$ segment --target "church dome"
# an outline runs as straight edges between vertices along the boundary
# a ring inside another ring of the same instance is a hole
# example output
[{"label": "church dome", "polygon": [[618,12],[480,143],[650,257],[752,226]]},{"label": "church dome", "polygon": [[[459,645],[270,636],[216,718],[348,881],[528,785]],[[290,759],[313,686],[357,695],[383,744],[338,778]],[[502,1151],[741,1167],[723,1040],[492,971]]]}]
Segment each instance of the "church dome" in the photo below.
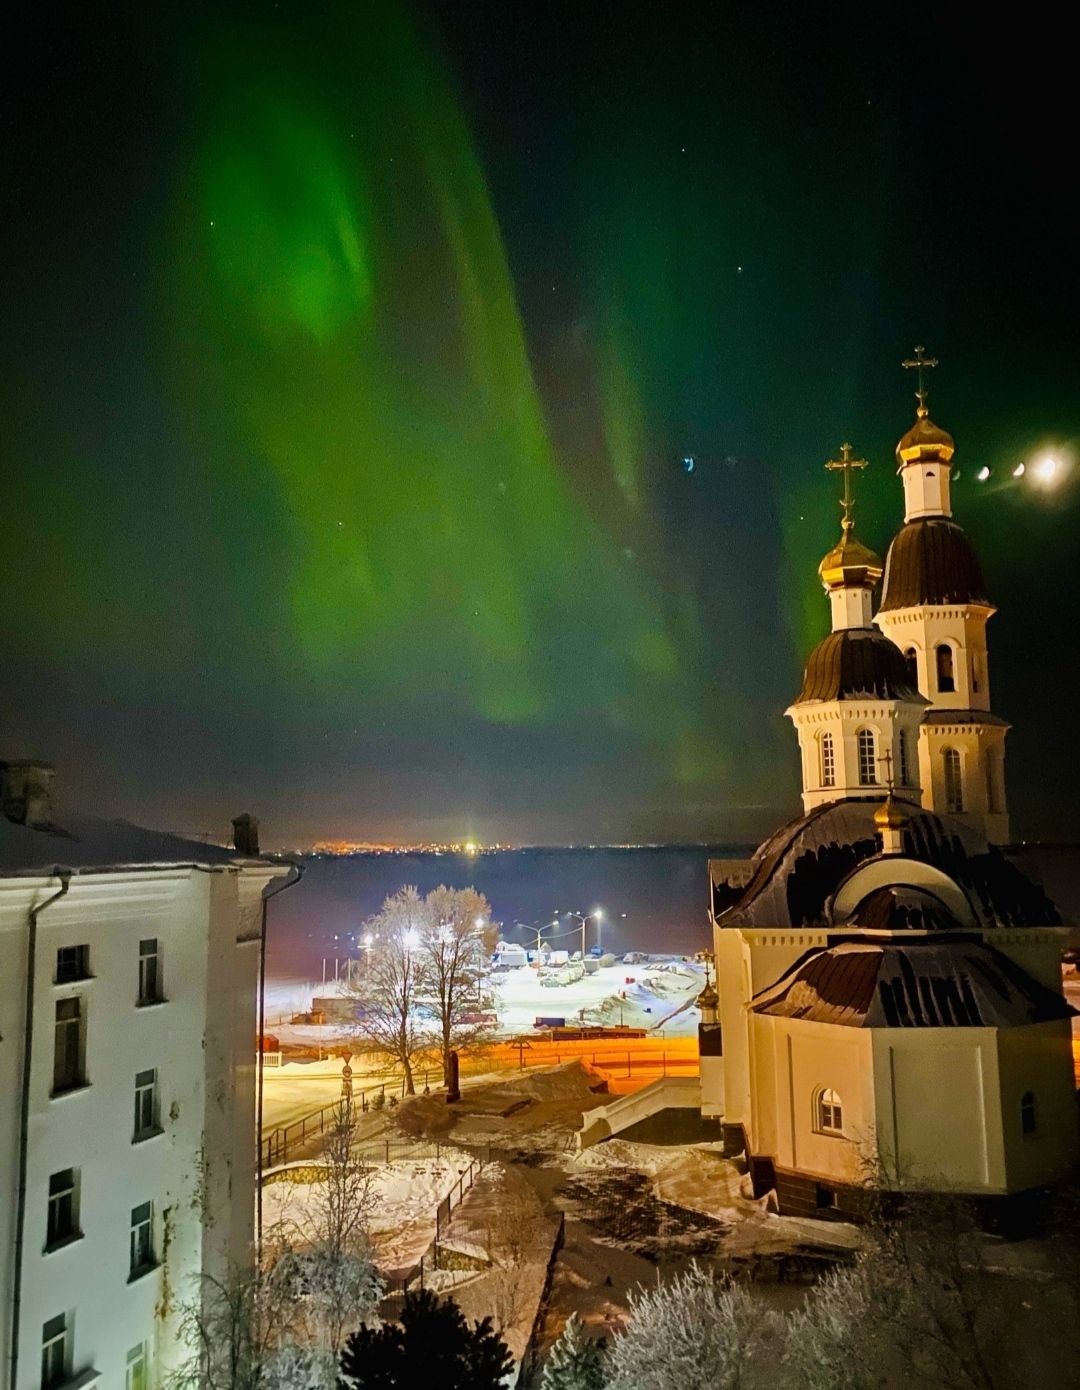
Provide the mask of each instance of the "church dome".
[{"label": "church dome", "polygon": [[[814,927],[830,929],[830,906],[841,884],[866,861],[881,858],[882,844],[874,818],[883,801],[880,794],[866,799],[846,799],[819,806],[777,832],[756,851],[745,886],[733,902],[721,892],[728,885],[714,883],[714,907],[719,925],[763,929]],[[979,832],[960,821],[916,806],[905,807],[908,819],[903,829],[904,856],[930,865],[947,875],[966,896],[979,929],[1061,925],[1060,917],[1051,899]],[[902,888],[915,892],[925,886],[910,884]]]},{"label": "church dome", "polygon": [[826,591],[844,587],[858,587],[873,588],[882,576],[883,566],[879,556],[855,538],[851,523],[845,520],[841,541],[822,560],[818,572]]},{"label": "church dome", "polygon": [[932,422],[925,410],[921,408],[916,422],[899,441],[896,450],[896,456],[900,466],[919,461],[931,460],[948,463],[956,450],[953,437]]},{"label": "church dome", "polygon": [[886,560],[883,590],[879,612],[925,605],[968,604],[989,605],[980,564],[973,546],[961,527],[947,517],[922,517],[905,523],[890,545]]},{"label": "church dome", "polygon": [[813,650],[808,657],[800,692],[795,705],[817,700],[870,699],[904,700],[924,703],[902,653],[895,643],[874,628],[848,628],[830,633]]},{"label": "church dome", "polygon": [[883,931],[913,930],[934,932],[963,930],[963,925],[940,897],[922,886],[892,884],[874,890],[863,899],[841,927],[856,930]]}]

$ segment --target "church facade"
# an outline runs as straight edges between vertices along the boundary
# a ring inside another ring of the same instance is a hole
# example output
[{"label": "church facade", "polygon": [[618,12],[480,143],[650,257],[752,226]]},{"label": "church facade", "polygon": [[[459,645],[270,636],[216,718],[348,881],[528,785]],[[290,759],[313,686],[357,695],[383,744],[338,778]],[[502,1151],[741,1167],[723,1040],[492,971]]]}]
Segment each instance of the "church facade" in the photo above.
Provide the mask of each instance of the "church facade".
[{"label": "church facade", "polygon": [[[758,1195],[775,1187],[781,1212],[829,1217],[858,1213],[866,1187],[950,1191],[999,1200],[1050,1184],[1067,1174],[1079,1151],[1069,1008],[1061,988],[1061,953],[1077,939],[1041,888],[1026,878],[1000,847],[1008,838],[1003,759],[1006,723],[990,711],[986,624],[993,613],[974,548],[952,517],[949,484],[954,442],[928,418],[919,348],[918,418],[896,448],[906,516],[884,563],[854,536],[850,479],[864,464],[847,450],[830,466],[844,475],[843,535],[818,570],[832,609],[832,630],[807,659],[801,692],[788,710],[800,742],[804,815],[769,838],[750,859],[709,864],[717,994],[702,999],[702,1114],[722,1117],[728,1152],[745,1152]],[[883,577],[882,602],[873,614],[873,592]]]}]

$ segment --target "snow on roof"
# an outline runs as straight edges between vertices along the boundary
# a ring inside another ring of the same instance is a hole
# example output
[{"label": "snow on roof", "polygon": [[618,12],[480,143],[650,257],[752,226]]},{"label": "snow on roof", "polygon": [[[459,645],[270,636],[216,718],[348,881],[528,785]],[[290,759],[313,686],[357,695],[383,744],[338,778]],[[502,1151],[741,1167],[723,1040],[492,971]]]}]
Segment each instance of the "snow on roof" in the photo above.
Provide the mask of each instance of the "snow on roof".
[{"label": "snow on roof", "polygon": [[192,864],[209,866],[252,861],[233,849],[144,828],[122,820],[106,820],[90,817],[65,817],[65,826],[46,829],[35,829],[11,822],[0,814],[0,874],[13,875],[49,872],[57,865],[78,871],[133,866]]}]

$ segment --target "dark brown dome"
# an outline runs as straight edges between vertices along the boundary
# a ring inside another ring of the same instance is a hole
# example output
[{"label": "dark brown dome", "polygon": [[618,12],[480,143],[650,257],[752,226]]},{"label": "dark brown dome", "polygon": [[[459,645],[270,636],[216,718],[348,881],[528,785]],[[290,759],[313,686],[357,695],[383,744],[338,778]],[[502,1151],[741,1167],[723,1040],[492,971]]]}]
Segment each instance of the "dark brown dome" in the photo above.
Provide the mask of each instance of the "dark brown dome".
[{"label": "dark brown dome", "polygon": [[907,522],[894,538],[887,553],[882,599],[879,611],[902,609],[927,604],[989,604],[978,558],[969,539],[956,523],[946,517],[928,517]]},{"label": "dark brown dome", "polygon": [[801,690],[795,704],[816,700],[867,699],[907,700],[925,704],[910,673],[906,660],[896,644],[876,629],[854,628],[831,633],[811,651],[806,666]]}]

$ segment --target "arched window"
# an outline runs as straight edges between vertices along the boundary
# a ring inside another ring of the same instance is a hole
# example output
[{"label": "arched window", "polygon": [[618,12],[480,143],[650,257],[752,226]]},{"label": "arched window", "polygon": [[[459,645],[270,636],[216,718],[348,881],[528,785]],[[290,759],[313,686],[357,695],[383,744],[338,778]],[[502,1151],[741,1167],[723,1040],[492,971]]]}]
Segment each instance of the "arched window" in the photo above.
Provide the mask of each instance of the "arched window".
[{"label": "arched window", "polygon": [[816,1118],[818,1130],[823,1133],[836,1134],[842,1133],[843,1126],[842,1107],[839,1095],[833,1089],[825,1088],[818,1093],[816,1108]]},{"label": "arched window", "polygon": [[831,732],[824,732],[820,738],[820,781],[823,788],[833,787],[835,783],[835,758],[833,738]]},{"label": "arched window", "polygon": [[949,813],[957,814],[964,812],[964,803],[960,752],[954,748],[945,748],[942,754],[945,790],[946,808]]},{"label": "arched window", "polygon": [[936,649],[937,686],[939,693],[954,693],[955,687],[954,665],[952,648],[947,644],[941,644]]},{"label": "arched window", "polygon": [[869,729],[860,729],[857,738],[859,777],[859,785],[868,786],[877,785],[877,774],[876,743],[873,731]]},{"label": "arched window", "polygon": [[1036,1098],[1034,1092],[1028,1091],[1021,1097],[1020,1109],[1022,1133],[1026,1135],[1032,1135],[1036,1133],[1037,1127]]},{"label": "arched window", "polygon": [[909,740],[909,734],[907,730],[901,728],[898,739],[898,786],[907,787],[912,785]]},{"label": "arched window", "polygon": [[911,680],[913,685],[918,689],[918,672],[917,653],[915,647],[909,647],[904,654]]}]

